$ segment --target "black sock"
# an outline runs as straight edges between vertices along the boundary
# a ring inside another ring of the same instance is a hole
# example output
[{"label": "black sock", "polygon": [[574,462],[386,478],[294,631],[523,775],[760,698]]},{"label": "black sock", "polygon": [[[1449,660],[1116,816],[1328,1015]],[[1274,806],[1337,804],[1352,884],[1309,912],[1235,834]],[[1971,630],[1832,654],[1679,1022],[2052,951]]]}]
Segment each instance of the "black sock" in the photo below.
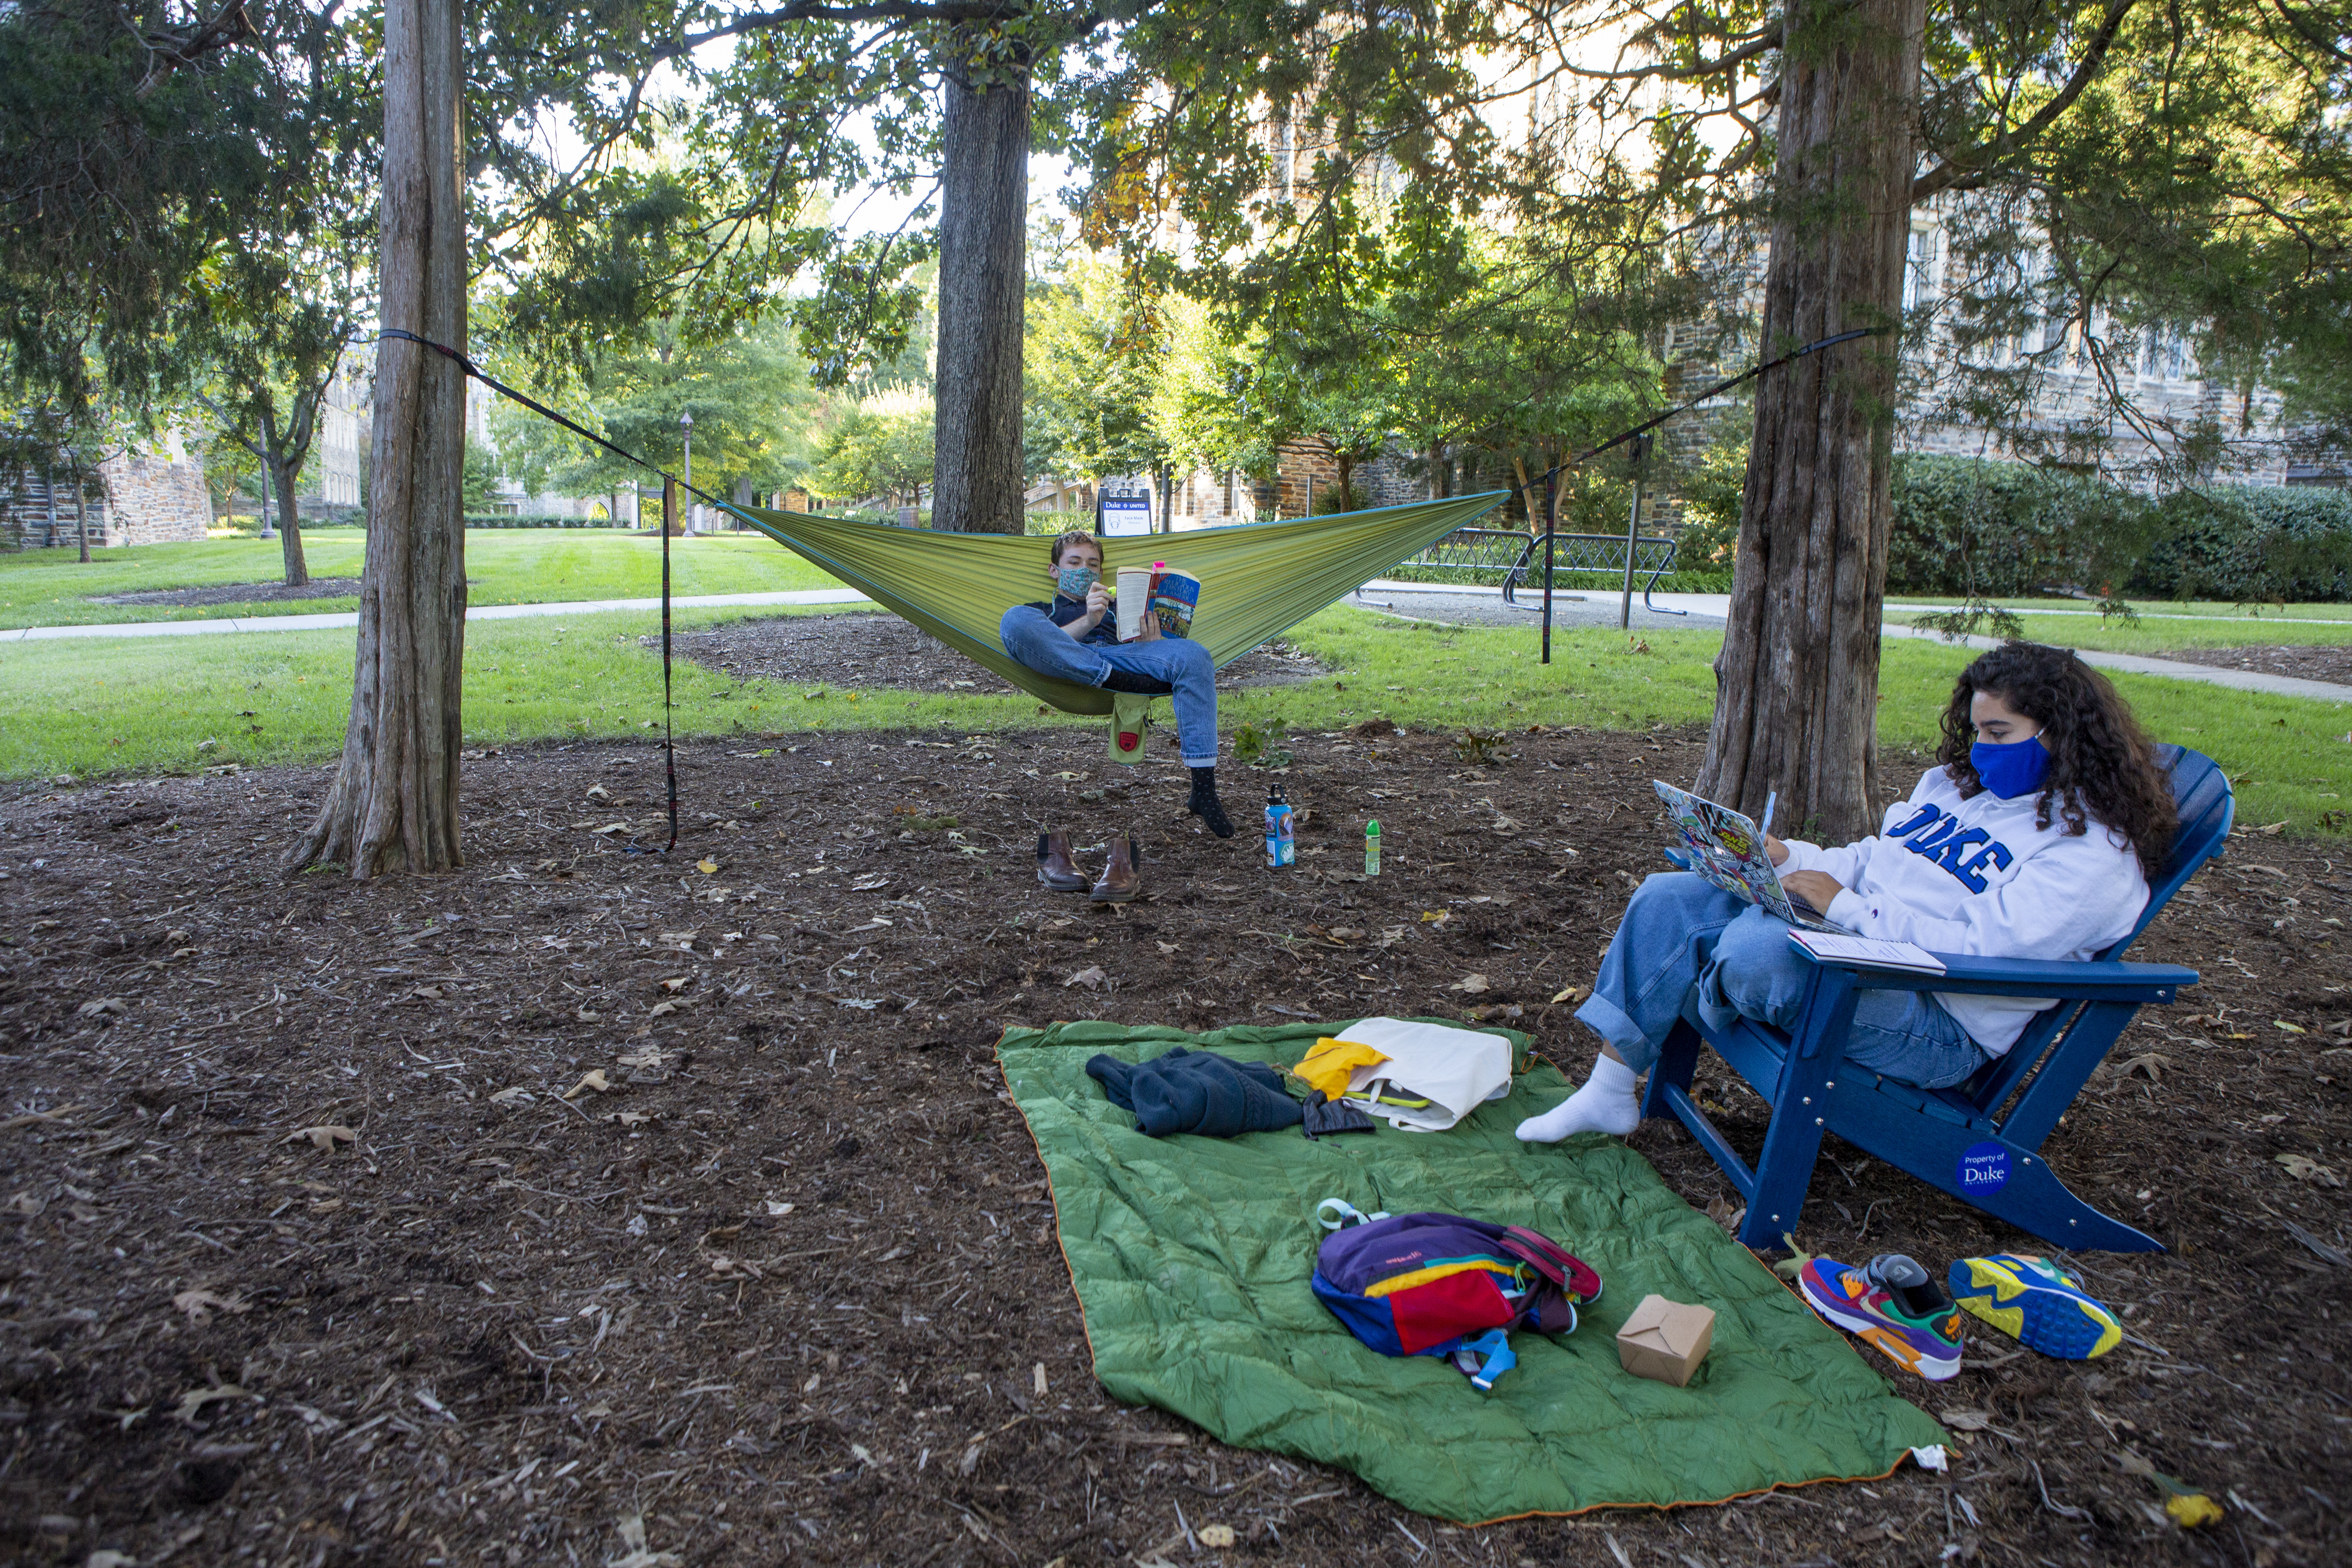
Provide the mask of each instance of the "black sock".
[{"label": "black sock", "polygon": [[1192,784],[1188,810],[1200,816],[1213,834],[1221,838],[1233,837],[1234,829],[1217,795],[1214,765],[1190,767]]}]

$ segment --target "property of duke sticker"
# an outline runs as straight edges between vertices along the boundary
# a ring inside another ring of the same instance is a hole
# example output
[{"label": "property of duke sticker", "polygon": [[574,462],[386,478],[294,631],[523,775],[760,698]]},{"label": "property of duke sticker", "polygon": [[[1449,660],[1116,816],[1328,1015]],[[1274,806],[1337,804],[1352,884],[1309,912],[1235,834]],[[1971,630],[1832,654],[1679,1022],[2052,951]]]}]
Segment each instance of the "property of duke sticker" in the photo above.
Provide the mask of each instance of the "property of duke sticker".
[{"label": "property of duke sticker", "polygon": [[2009,1152],[2000,1143],[1983,1141],[1969,1147],[1961,1155],[1956,1174],[1962,1196],[1974,1196],[1995,1192],[2005,1184],[2011,1174]]}]

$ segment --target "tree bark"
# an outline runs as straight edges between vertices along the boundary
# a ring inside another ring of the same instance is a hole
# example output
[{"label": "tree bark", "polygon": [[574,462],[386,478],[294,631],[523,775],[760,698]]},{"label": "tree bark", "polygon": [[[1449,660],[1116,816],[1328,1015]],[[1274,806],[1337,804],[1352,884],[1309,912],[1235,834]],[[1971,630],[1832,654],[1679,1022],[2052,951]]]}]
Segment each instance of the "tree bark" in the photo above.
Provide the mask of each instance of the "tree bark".
[{"label": "tree bark", "polygon": [[1915,158],[1926,0],[1791,0],[1783,55],[1775,199],[1759,352],[1766,356],[1853,327],[1885,328],[1887,333],[1798,361],[1759,385],[1728,620],[1716,668],[1719,692],[1697,791],[1755,816],[1774,790],[1786,832],[1842,843],[1873,829],[1879,790],[1875,728],[1882,611],[1891,514],[1891,440],[1903,277]]},{"label": "tree bark", "polygon": [[1031,104],[1026,75],[994,79],[977,91],[951,72],[945,77],[935,399],[934,527],[946,530],[1017,534],[1024,531],[1022,416],[1026,219],[1026,162],[1031,143]]},{"label": "tree bark", "polygon": [[290,587],[308,584],[307,563],[300,540],[300,524],[295,489],[302,455],[274,451],[268,466],[276,494],[284,566],[284,583]]},{"label": "tree bark", "polygon": [[[339,862],[358,880],[397,870],[442,871],[460,865],[458,800],[465,582],[461,513],[464,422],[462,373],[454,363],[414,342],[386,337],[379,344],[370,461],[368,547],[362,578],[352,711],[339,770],[314,826],[287,858],[288,868]],[[391,0],[384,12],[383,79],[385,125],[381,305],[383,323],[463,352],[466,340],[465,217],[459,171],[461,25],[457,0]]]},{"label": "tree bark", "polygon": [[78,465],[74,470],[77,531],[79,563],[89,563],[90,560],[88,530],[86,480]]}]

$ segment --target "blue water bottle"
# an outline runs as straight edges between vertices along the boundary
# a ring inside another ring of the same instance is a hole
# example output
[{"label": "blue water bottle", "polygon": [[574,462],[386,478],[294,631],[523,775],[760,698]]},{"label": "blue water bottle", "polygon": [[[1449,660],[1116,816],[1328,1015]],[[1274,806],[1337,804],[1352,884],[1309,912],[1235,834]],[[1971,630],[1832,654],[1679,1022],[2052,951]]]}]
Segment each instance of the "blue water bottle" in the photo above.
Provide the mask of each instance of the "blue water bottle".
[{"label": "blue water bottle", "polygon": [[1270,785],[1265,810],[1265,846],[1266,861],[1269,870],[1282,866],[1281,841],[1284,826],[1284,807],[1278,785]]},{"label": "blue water bottle", "polygon": [[1280,868],[1294,865],[1296,855],[1295,834],[1296,816],[1280,784],[1275,789],[1277,815],[1276,822],[1275,865]]}]

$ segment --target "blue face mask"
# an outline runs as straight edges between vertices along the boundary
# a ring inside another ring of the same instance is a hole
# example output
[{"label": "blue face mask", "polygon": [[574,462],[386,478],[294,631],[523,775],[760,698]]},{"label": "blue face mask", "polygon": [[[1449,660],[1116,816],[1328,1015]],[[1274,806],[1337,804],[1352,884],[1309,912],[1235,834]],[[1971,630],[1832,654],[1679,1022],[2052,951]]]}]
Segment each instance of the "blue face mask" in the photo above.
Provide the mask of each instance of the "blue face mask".
[{"label": "blue face mask", "polygon": [[2038,735],[2003,745],[1978,741],[1970,748],[1970,763],[1986,790],[2000,799],[2013,799],[2037,791],[2053,759]]},{"label": "blue face mask", "polygon": [[1064,597],[1082,602],[1087,598],[1089,589],[1099,579],[1096,569],[1085,567],[1062,567],[1057,579],[1057,592]]}]

